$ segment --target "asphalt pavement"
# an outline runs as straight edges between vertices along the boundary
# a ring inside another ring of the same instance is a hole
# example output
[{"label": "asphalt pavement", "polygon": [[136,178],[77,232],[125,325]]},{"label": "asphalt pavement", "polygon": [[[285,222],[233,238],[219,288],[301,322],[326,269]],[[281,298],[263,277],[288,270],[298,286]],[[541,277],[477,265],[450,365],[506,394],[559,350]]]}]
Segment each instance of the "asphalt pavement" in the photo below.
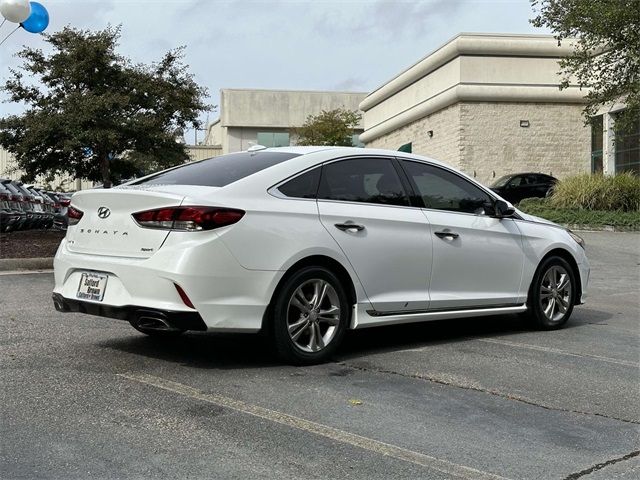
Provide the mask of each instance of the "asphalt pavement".
[{"label": "asphalt pavement", "polygon": [[121,478],[296,478],[553,479],[640,479],[640,234],[599,232],[583,234],[593,269],[587,305],[576,307],[569,325],[560,331],[533,332],[518,316],[479,318],[352,331],[333,362],[311,368],[280,365],[259,336],[190,333],[173,340],[151,340],[120,321],[54,311],[50,298],[53,281],[52,273],[0,274],[0,478],[104,479]]}]

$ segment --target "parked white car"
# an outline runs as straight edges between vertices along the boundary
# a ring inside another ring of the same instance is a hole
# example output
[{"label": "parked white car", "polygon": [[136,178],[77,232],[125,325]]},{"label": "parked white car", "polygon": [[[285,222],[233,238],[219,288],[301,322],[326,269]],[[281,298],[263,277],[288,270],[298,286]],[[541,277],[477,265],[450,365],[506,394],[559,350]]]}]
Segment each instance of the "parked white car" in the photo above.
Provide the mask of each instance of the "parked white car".
[{"label": "parked white car", "polygon": [[262,149],[226,155],[173,168],[111,189],[82,191],[74,195],[69,210],[69,230],[55,257],[55,286],[53,297],[56,309],[128,320],[135,329],[150,335],[175,335],[187,330],[251,332],[268,331],[281,357],[292,363],[305,364],[325,361],[338,347],[346,330],[411,322],[527,312],[538,327],[549,330],[563,326],[586,293],[590,270],[581,238],[564,228],[518,211],[486,187],[446,165],[422,156],[382,150],[333,147],[295,147]]}]

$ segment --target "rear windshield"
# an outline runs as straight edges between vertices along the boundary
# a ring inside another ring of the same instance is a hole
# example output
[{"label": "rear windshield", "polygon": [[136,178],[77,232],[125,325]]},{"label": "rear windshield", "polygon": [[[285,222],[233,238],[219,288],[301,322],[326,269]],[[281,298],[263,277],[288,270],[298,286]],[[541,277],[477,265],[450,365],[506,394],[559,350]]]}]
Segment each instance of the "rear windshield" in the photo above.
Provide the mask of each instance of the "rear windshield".
[{"label": "rear windshield", "polygon": [[229,154],[197,162],[187,164],[169,171],[162,172],[147,179],[133,183],[133,185],[153,184],[172,185],[190,185],[222,187],[274,165],[298,156],[298,154],[279,152],[257,151],[259,152],[245,152]]}]

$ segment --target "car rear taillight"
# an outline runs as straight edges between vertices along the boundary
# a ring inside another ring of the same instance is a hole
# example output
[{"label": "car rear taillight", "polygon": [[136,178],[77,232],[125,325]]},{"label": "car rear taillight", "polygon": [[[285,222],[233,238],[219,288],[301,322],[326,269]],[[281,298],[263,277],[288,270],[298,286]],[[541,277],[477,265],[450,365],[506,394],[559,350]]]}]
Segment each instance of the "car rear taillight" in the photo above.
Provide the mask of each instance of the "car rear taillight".
[{"label": "car rear taillight", "polygon": [[7,194],[3,193],[0,193],[0,199],[3,200],[11,200],[11,196]]},{"label": "car rear taillight", "polygon": [[60,205],[64,207],[68,207],[70,204],[70,199],[60,199]]},{"label": "car rear taillight", "polygon": [[71,206],[70,205],[67,212],[68,218],[68,225],[71,226],[75,225],[79,222],[83,215],[83,212]]},{"label": "car rear taillight", "polygon": [[173,207],[157,209],[139,212],[132,214],[133,218],[141,227],[148,228],[164,229],[186,231],[195,231],[210,230],[234,224],[244,216],[245,212],[241,210],[219,207],[187,206],[189,207]]}]

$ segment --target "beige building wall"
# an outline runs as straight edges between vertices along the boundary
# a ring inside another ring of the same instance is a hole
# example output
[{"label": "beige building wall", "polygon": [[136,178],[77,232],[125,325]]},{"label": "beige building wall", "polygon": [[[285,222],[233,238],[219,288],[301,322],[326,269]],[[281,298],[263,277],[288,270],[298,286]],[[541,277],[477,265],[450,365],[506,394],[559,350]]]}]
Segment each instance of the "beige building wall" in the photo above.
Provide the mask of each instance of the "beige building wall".
[{"label": "beige building wall", "polygon": [[[204,145],[220,145],[223,153],[239,152],[257,144],[257,133],[277,133],[288,132],[290,136],[290,145],[296,145],[295,129],[304,124],[309,115],[318,115],[321,111],[342,108],[353,111],[359,111],[359,104],[366,97],[367,93],[355,92],[308,91],[228,89],[221,89],[220,94],[220,118],[208,125]],[[362,133],[364,127],[363,119],[354,129],[356,134]]]},{"label": "beige building wall", "polygon": [[[461,129],[460,125],[461,111],[461,104],[456,104],[446,108],[375,139],[367,143],[366,148],[379,148],[391,150],[396,150],[404,144],[411,142],[413,153],[418,153],[444,162],[457,168],[461,168]],[[429,136],[429,131],[433,132],[433,136]]]},{"label": "beige building wall", "polygon": [[[590,171],[590,128],[584,126],[581,105],[566,104],[516,103],[502,103],[480,102],[461,104],[460,130],[461,134],[460,147],[461,160],[460,167],[462,171],[486,184],[507,173],[528,172],[542,172],[559,178]],[[529,127],[520,127],[521,120],[529,123]]]},{"label": "beige building wall", "polygon": [[[590,157],[590,129],[584,125],[581,106],[577,105],[480,102],[476,103],[460,102],[400,128],[367,143],[367,148],[380,148],[396,150],[402,145],[411,142],[413,152],[445,162],[486,184],[505,174],[529,171],[546,173],[559,178],[588,171],[590,164],[584,160]],[[529,122],[529,127],[520,127],[521,120]]]},{"label": "beige building wall", "polygon": [[[75,179],[71,177],[62,175],[56,175],[52,181],[46,181],[42,178],[36,179],[35,185],[46,187],[56,191],[76,191],[93,187],[93,182],[85,180]],[[23,172],[17,168],[14,158],[8,151],[0,148],[0,178],[6,178],[14,180],[20,180]]]},{"label": "beige building wall", "polygon": [[198,161],[222,155],[222,147],[219,145],[186,145],[187,153],[190,157],[190,161]]}]

